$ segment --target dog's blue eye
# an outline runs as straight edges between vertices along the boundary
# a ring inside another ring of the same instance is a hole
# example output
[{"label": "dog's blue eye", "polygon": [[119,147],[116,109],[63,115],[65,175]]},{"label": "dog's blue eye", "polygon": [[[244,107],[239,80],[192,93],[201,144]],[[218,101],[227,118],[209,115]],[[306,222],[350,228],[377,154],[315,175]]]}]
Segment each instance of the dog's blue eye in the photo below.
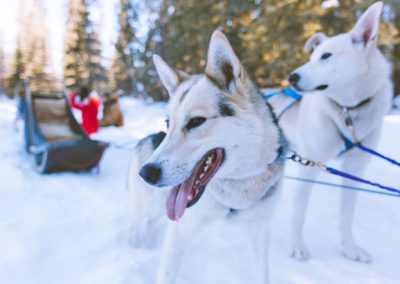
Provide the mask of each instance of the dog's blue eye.
[{"label": "dog's blue eye", "polygon": [[190,119],[186,126],[187,129],[189,130],[193,128],[195,128],[199,126],[205,122],[206,120],[206,118],[204,117],[195,117],[191,119]]},{"label": "dog's blue eye", "polygon": [[165,121],[167,129],[169,128],[169,119],[166,119]]},{"label": "dog's blue eye", "polygon": [[321,59],[325,59],[329,58],[332,54],[329,52],[325,52],[327,53],[322,54]]}]

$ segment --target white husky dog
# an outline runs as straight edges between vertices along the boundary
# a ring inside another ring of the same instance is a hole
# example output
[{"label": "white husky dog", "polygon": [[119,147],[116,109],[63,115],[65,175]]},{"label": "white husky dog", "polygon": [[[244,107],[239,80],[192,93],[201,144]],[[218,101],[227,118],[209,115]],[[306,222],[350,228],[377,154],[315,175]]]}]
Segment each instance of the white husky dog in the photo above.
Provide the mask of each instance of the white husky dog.
[{"label": "white husky dog", "polygon": [[[297,69],[287,77],[293,88],[300,92],[306,93],[298,104],[283,115],[280,121],[284,131],[291,142],[296,145],[299,154],[317,161],[326,162],[331,159],[337,157],[339,153],[345,149],[344,136],[352,141],[359,140],[365,146],[375,148],[378,142],[384,117],[390,109],[393,92],[390,66],[376,46],[380,16],[383,6],[382,2],[377,2],[370,7],[360,18],[352,30],[347,33],[329,37],[321,33],[314,34],[305,44],[305,51],[313,50],[309,62]],[[352,232],[352,227],[356,195],[355,191],[343,190],[341,199],[340,218],[340,229],[343,254],[350,259],[363,262],[371,261],[369,254],[356,245]],[[303,183],[296,193],[294,201],[292,225],[293,247],[292,255],[296,260],[307,260],[311,256],[303,242],[302,231],[311,188],[309,184]],[[351,148],[340,155],[341,166],[343,171],[360,176],[367,165],[370,156],[358,149]],[[299,171],[299,177],[313,179],[318,173],[317,169],[303,167]],[[280,99],[276,98],[270,102],[279,108]],[[344,185],[356,185],[348,180],[343,180]]]},{"label": "white husky dog", "polygon": [[[267,264],[269,225],[273,211],[280,195],[280,181],[282,176],[284,162],[281,158],[287,143],[274,119],[272,111],[252,83],[224,35],[216,30],[211,37],[205,74],[191,76],[170,67],[158,56],[153,57],[157,71],[170,96],[167,112],[169,125],[166,135],[161,133],[146,138],[139,143],[134,152],[135,156],[130,173],[130,188],[134,208],[132,234],[134,243],[141,244],[148,236],[144,231],[157,217],[155,213],[152,218],[148,213],[152,211],[159,212],[158,207],[165,206],[169,222],[157,277],[157,284],[175,283],[183,252],[196,231],[215,219],[226,217],[232,223],[238,222],[248,230],[255,257],[257,283],[268,283],[268,268]],[[167,196],[157,187],[169,187]],[[150,185],[143,184],[141,177]]]}]

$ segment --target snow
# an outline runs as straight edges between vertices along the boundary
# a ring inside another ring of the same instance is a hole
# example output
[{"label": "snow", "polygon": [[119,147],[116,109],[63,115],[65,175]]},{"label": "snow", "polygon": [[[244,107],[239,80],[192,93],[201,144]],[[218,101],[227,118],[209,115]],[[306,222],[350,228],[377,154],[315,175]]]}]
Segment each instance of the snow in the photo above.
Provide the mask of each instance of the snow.
[{"label": "snow", "polygon": [[[137,140],[148,134],[164,129],[164,103],[146,104],[130,98],[121,99],[121,104],[125,117],[125,127],[101,129],[95,138],[114,143],[106,152],[102,161],[100,173],[62,173],[43,175],[36,172],[32,159],[23,149],[22,122],[14,123],[15,111],[15,101],[0,97],[0,283],[122,283],[149,284],[154,283],[163,237],[163,228],[159,229],[158,244],[154,249],[141,248],[136,250],[129,245],[129,227],[130,211],[126,181],[131,149]],[[285,191],[272,226],[270,269],[272,283],[399,283],[400,275],[400,199],[372,194],[360,193],[356,213],[354,229],[356,238],[361,246],[369,251],[375,259],[372,264],[361,264],[350,261],[341,256],[338,229],[339,190],[316,185],[311,198],[305,230],[305,239],[312,256],[311,261],[300,263],[290,258],[289,227],[291,204],[296,181],[285,180]],[[254,279],[250,245],[243,232],[246,228],[233,228],[226,220],[219,220],[198,232],[184,257],[177,284],[192,283],[228,283],[232,284],[253,283]],[[399,143],[400,115],[386,117],[381,141],[378,150],[400,161]],[[364,177],[395,187],[400,188],[399,173],[400,169],[374,158]],[[297,166],[290,163],[286,174],[295,175]],[[335,178],[322,174],[318,180],[338,182]]]}]

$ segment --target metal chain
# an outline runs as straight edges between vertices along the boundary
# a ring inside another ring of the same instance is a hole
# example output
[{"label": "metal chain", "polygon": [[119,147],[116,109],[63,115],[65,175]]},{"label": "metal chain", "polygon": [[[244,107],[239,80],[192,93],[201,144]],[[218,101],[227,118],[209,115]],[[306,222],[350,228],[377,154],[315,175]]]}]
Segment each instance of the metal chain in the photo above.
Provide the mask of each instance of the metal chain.
[{"label": "metal chain", "polygon": [[300,164],[304,166],[317,167],[321,169],[323,171],[328,172],[327,170],[327,166],[323,164],[320,162],[315,162],[314,160],[304,157],[301,156],[294,151],[292,150],[287,150],[288,156],[287,154],[286,159],[288,159]]},{"label": "metal chain", "polygon": [[351,132],[353,139],[353,143],[360,143],[359,139],[357,137],[354,127],[353,121],[349,113],[347,108],[343,106],[342,105],[342,109],[345,116],[345,123],[347,127],[348,127]]}]

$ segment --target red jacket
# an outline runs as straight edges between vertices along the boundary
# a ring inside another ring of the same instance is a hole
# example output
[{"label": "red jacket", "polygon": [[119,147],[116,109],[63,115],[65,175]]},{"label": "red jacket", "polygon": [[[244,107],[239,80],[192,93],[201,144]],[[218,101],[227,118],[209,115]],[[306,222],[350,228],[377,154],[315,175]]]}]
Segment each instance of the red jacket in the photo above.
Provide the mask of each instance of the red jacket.
[{"label": "red jacket", "polygon": [[83,102],[82,101],[78,102],[75,101],[77,94],[73,93],[70,98],[70,102],[71,106],[82,111],[82,126],[86,131],[89,135],[98,131],[99,126],[99,122],[97,118],[99,107],[101,103],[101,101],[97,98],[93,97],[89,97],[89,101],[87,103]]}]

